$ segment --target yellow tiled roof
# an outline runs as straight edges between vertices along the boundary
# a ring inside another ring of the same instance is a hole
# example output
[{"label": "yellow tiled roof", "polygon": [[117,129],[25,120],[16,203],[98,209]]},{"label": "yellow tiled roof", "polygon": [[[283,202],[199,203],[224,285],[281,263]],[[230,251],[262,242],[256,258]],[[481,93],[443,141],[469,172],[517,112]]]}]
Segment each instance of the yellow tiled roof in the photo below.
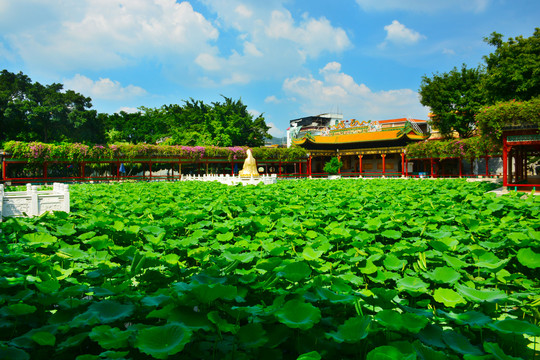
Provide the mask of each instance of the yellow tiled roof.
[{"label": "yellow tiled roof", "polygon": [[393,130],[373,132],[368,132],[330,136],[313,136],[314,140],[310,140],[306,137],[297,140],[293,140],[294,144],[301,145],[308,141],[319,144],[330,144],[353,143],[362,142],[383,141],[396,140],[405,136],[412,140],[422,140],[426,137],[416,134],[413,130],[406,134],[399,135],[400,131],[398,128],[397,130]]}]

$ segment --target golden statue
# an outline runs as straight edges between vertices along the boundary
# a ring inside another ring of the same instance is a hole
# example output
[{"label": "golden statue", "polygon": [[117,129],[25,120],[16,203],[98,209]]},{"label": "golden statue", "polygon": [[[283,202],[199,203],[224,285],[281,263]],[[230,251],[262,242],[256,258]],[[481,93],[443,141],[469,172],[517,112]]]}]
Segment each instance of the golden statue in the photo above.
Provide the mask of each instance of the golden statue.
[{"label": "golden statue", "polygon": [[239,176],[246,177],[251,177],[249,176],[257,177],[259,176],[258,169],[257,171],[256,161],[252,154],[250,149],[248,149],[247,152],[247,157],[244,162],[243,169],[239,172]]}]

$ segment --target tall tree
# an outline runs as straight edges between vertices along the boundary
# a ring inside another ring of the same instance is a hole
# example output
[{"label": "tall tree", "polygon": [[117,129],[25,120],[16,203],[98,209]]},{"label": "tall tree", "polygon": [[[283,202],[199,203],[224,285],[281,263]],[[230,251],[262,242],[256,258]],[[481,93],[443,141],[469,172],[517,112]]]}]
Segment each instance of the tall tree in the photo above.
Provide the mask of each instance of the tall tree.
[{"label": "tall tree", "polygon": [[527,39],[520,36],[513,38],[509,38],[507,42],[504,42],[501,34],[494,32],[488,37],[484,38],[484,41],[495,47],[495,51],[484,57],[487,67],[486,66],[487,75],[485,79],[484,85],[486,89],[489,103],[494,103],[497,101],[508,101],[514,99],[526,101],[540,95],[540,28],[536,28],[533,35]]},{"label": "tall tree", "polygon": [[475,129],[474,125],[475,121],[474,117],[484,102],[484,93],[482,87],[482,82],[485,75],[481,68],[467,68],[464,63],[460,69],[454,68],[450,72],[441,74],[437,73],[431,77],[423,76],[419,92],[421,96],[421,104],[430,107],[432,114],[431,118],[433,127],[439,130],[442,135],[449,138],[455,130],[461,137],[469,137]]}]

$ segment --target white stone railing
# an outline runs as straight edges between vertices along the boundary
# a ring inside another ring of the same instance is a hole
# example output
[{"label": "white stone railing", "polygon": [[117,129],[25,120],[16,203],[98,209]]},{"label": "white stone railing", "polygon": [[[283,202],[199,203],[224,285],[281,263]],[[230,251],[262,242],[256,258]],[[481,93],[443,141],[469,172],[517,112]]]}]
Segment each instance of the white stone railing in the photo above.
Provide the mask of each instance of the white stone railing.
[{"label": "white stone railing", "polygon": [[273,184],[277,183],[277,174],[268,175],[264,175],[257,177],[245,177],[226,175],[208,174],[210,175],[183,175],[181,180],[184,181],[217,181],[217,182],[229,185],[235,185],[239,184],[246,185],[256,185],[260,183],[267,184]]},{"label": "white stone railing", "polygon": [[53,191],[38,191],[38,186],[33,186],[27,183],[26,191],[4,192],[4,185],[0,184],[0,222],[3,217],[32,216],[37,216],[42,214],[47,211],[61,211],[70,212],[70,202],[69,185],[60,183],[53,183]]}]

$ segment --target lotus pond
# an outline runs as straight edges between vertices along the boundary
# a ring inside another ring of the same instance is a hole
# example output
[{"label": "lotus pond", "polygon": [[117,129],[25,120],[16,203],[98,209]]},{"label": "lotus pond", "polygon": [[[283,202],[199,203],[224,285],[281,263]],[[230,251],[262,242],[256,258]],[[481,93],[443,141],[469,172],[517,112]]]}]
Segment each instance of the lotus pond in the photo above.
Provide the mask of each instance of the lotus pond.
[{"label": "lotus pond", "polygon": [[70,214],[58,212],[33,218],[10,218],[0,224],[0,359],[265,359],[479,359],[540,359],[540,291],[540,197],[512,194],[498,198],[486,192],[491,185],[454,180],[419,181],[411,180],[280,181],[277,185],[236,187],[203,182],[72,185]]}]

